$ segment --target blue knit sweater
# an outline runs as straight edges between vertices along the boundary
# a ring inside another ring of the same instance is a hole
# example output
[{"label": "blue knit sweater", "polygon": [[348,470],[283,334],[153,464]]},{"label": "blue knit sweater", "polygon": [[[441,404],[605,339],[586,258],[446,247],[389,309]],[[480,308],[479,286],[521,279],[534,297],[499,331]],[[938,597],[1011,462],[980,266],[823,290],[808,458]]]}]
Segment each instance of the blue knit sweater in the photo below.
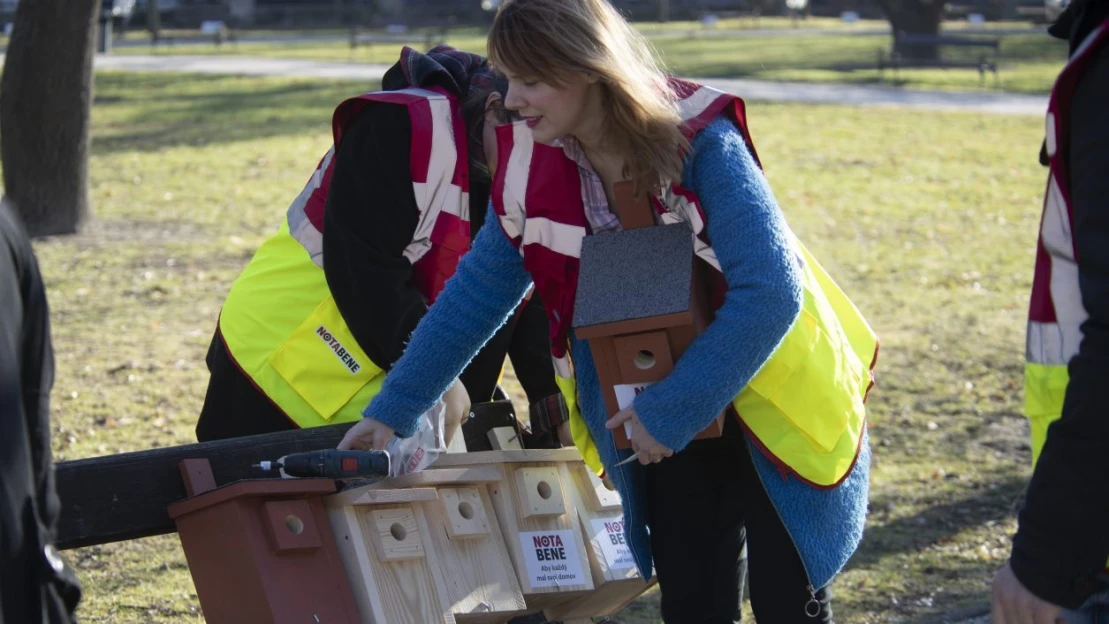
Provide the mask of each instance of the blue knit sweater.
[{"label": "blue knit sweater", "polygon": [[[802,308],[801,272],[787,226],[767,182],[733,124],[719,117],[694,138],[692,155],[686,160],[682,185],[695,192],[706,215],[707,231],[729,287],[724,301],[706,331],[695,339],[664,380],[652,385],[635,398],[634,407],[645,428],[659,442],[679,452],[737,395],[775,350]],[[444,290],[414,332],[407,349],[385,380],[381,391],[363,413],[394,428],[399,436],[412,435],[417,417],[431,407],[479,349],[507,319],[531,283],[520,256],[502,232],[491,210],[485,225]],[[814,588],[824,587],[850,557],[861,538],[867,495],[869,456],[865,439],[862,453],[851,475],[837,489],[817,490],[783,474],[753,446],[750,451],[769,494],[797,546]],[[651,570],[650,546],[646,527],[644,470],[637,462],[613,470],[613,465],[630,452],[617,450],[604,426],[607,415],[597,375],[587,342],[572,338],[571,349],[582,414],[598,446],[604,465],[623,499],[627,537],[641,573],[649,579]]]}]

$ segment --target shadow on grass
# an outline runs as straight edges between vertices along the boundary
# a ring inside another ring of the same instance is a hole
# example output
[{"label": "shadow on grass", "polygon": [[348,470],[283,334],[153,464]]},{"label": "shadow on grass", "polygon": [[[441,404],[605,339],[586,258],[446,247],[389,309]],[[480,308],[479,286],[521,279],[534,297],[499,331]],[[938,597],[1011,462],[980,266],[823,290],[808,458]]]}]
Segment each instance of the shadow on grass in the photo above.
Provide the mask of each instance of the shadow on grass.
[{"label": "shadow on grass", "polygon": [[[1027,485],[1027,479],[1020,475],[999,476],[987,485],[978,484],[978,489],[953,500],[939,500],[925,501],[919,513],[893,520],[881,525],[867,528],[858,551],[850,563],[850,567],[871,567],[887,556],[921,550],[952,537],[963,530],[980,526],[990,521],[1002,521],[1012,515]],[[871,503],[871,510],[887,509],[897,504],[896,495],[876,497]]]},{"label": "shadow on grass", "polygon": [[333,110],[344,99],[378,87],[377,83],[362,84],[354,81],[321,81],[297,79],[198,75],[194,74],[99,73],[96,79],[94,114],[93,153],[108,153],[130,151],[155,151],[183,145],[202,145],[252,140],[311,132],[328,132]]}]

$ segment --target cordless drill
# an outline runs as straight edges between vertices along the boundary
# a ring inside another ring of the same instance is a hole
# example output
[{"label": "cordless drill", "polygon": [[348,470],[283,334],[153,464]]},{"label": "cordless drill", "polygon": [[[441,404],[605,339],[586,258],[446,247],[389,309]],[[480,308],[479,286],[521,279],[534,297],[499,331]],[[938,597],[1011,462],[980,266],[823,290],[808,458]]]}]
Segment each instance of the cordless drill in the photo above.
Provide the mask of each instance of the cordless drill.
[{"label": "cordless drill", "polygon": [[348,451],[332,449],[289,454],[274,461],[262,461],[252,467],[265,471],[279,470],[283,476],[303,478],[319,478],[344,479],[362,477],[388,477],[390,470],[390,457],[386,451]]}]

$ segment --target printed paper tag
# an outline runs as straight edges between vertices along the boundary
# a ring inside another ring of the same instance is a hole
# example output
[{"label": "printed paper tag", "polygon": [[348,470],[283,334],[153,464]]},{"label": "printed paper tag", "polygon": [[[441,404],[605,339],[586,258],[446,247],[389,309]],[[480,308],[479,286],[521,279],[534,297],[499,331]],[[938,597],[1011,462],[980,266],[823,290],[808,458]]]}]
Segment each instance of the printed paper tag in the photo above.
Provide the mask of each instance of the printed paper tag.
[{"label": "printed paper tag", "polygon": [[529,583],[532,588],[582,585],[587,583],[583,572],[573,531],[565,530],[522,532],[519,535],[527,570]]},{"label": "printed paper tag", "polygon": [[[619,409],[622,410],[632,405],[635,397],[639,394],[647,387],[655,382],[643,382],[634,384],[618,384],[613,386]],[[624,424],[625,433],[629,440],[631,437],[631,427],[629,421]]]},{"label": "printed paper tag", "polygon": [[635,563],[625,537],[623,521],[618,519],[593,519],[592,524],[592,532],[591,539],[596,544],[600,544],[601,550],[610,570],[622,570],[634,568]]}]

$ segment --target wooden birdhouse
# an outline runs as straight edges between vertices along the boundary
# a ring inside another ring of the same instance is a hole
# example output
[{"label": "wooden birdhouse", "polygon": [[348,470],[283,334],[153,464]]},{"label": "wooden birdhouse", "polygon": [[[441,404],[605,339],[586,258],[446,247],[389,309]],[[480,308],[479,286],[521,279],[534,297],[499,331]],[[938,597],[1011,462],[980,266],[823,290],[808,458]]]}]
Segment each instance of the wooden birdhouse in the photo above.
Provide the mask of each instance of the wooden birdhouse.
[{"label": "wooden birdhouse", "polygon": [[351,586],[340,564],[340,553],[321,499],[336,490],[334,479],[244,480],[217,487],[208,459],[185,459],[179,464],[189,497],[169,506],[167,512],[175,523],[207,622],[214,624],[230,623],[285,624],[320,622],[351,624],[366,621],[359,616]]},{"label": "wooden birdhouse", "polygon": [[323,499],[362,620],[369,624],[455,624],[499,624],[514,616],[527,613],[527,608],[487,486],[500,484],[505,476],[498,465],[416,472],[350,489]]},{"label": "wooden birdhouse", "polygon": [[563,479],[571,486],[567,488],[569,499],[577,509],[582,534],[586,542],[589,563],[595,586],[594,591],[583,597],[575,598],[545,610],[546,617],[554,621],[568,621],[576,619],[615,615],[657,582],[657,574],[648,583],[640,576],[625,533],[621,499],[618,493],[602,480],[580,460],[563,463]]},{"label": "wooden birdhouse", "polygon": [[425,474],[458,470],[497,470],[503,475],[499,482],[487,484],[492,506],[510,556],[515,575],[529,610],[542,610],[587,596],[596,589],[591,572],[587,544],[581,533],[577,507],[569,491],[574,485],[564,467],[566,461],[582,461],[576,449],[536,449],[480,452],[442,455]]},{"label": "wooden birdhouse", "polygon": [[[577,337],[588,341],[596,366],[608,413],[610,418],[629,405],[642,390],[665,377],[696,336],[703,332],[713,318],[705,274],[709,266],[695,256],[691,231],[686,224],[656,225],[655,213],[647,196],[634,194],[632,183],[626,181],[615,184],[616,211],[622,226],[622,231],[585,237],[582,243],[577,291],[574,310],[574,327]],[[723,411],[697,438],[718,437],[723,433]],[[617,448],[629,448],[628,427],[613,431]]]}]

